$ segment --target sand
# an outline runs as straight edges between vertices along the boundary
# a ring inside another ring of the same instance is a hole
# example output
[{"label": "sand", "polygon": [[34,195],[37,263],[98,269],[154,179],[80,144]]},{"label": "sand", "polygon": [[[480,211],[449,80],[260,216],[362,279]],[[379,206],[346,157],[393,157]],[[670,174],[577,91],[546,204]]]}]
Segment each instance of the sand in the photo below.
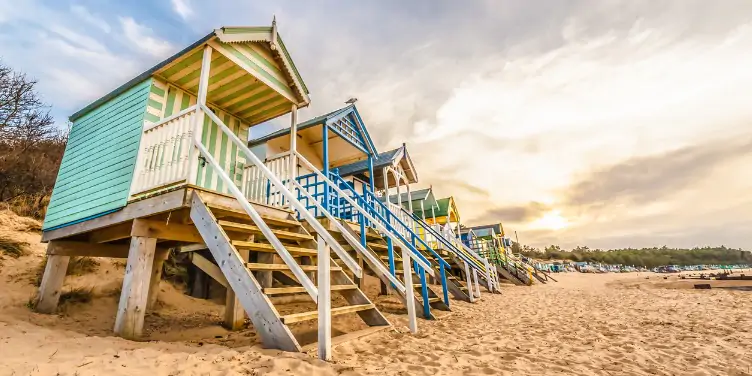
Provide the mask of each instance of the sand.
[{"label": "sand", "polygon": [[[0,273],[0,375],[255,375],[259,374],[352,375],[457,375],[461,374],[514,375],[750,375],[752,367],[752,292],[727,289],[696,290],[689,288],[695,281],[644,274],[558,274],[559,283],[526,287],[503,285],[503,295],[483,294],[481,302],[474,304],[452,301],[453,313],[435,321],[420,320],[418,335],[407,334],[405,317],[397,308],[385,313],[396,329],[338,346],[332,363],[321,362],[312,355],[261,349],[251,329],[231,334],[219,326],[222,307],[211,301],[189,298],[168,283],[162,282],[159,308],[147,317],[147,331],[151,342],[133,342],[111,336],[116,300],[112,289],[117,289],[123,266],[103,261],[95,274],[67,278],[69,286],[97,285],[93,302],[66,306],[59,315],[38,315],[24,306],[36,288],[30,283],[41,259],[42,245],[33,245],[33,254],[17,259],[3,258]],[[39,239],[37,234],[21,233],[30,243]],[[752,280],[734,283],[752,285]]]}]

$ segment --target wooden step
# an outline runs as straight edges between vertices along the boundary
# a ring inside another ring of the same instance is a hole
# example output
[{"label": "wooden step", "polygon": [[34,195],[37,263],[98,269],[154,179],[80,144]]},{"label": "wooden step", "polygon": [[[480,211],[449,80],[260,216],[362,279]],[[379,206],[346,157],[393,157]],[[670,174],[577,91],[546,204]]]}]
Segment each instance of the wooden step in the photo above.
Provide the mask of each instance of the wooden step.
[{"label": "wooden step", "polygon": [[[237,249],[245,249],[259,252],[276,253],[276,251],[271,244],[265,243],[260,243],[248,241],[243,241],[235,240],[237,241],[232,241],[232,245]],[[313,249],[304,248],[285,245],[285,249],[294,256],[317,256],[317,250]]]},{"label": "wooden step", "polygon": [[[257,234],[261,234],[260,230],[257,226],[253,225],[221,220],[217,222],[223,229],[231,231]],[[282,239],[299,241],[304,240],[314,240],[312,235],[276,229],[272,229],[272,231],[278,238]]]},{"label": "wooden step", "polygon": [[[263,287],[263,292],[268,295],[290,294],[299,293],[303,293],[307,291],[301,286],[292,286],[290,287],[264,288]],[[331,291],[337,291],[352,290],[357,289],[357,286],[353,285],[330,285]]]},{"label": "wooden step", "polygon": [[[309,312],[298,313],[281,316],[281,319],[284,324],[288,324],[305,321],[317,319],[318,317],[318,311],[311,311]],[[334,316],[363,311],[372,309],[376,309],[374,304],[363,304],[361,305],[354,305],[335,308],[331,308],[331,315]]]},{"label": "wooden step", "polygon": [[[251,220],[247,213],[245,211],[236,209],[214,204],[206,204],[216,216],[224,216],[242,219]],[[261,215],[264,222],[272,226],[292,228],[293,227],[300,226],[300,222],[294,219],[287,219]]]},{"label": "wooden step", "polygon": [[[254,271],[286,271],[291,269],[285,264],[283,263],[275,263],[271,264],[265,263],[246,263],[247,269]],[[302,270],[308,272],[317,271],[318,269],[316,265],[299,265]],[[342,267],[336,267],[332,266],[330,271],[342,271]]]}]

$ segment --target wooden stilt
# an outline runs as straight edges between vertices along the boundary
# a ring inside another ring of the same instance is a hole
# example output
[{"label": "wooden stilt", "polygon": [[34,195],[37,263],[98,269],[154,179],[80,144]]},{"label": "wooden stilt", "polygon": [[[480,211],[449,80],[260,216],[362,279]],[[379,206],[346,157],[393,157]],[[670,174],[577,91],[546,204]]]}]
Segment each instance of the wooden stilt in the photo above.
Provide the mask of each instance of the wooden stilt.
[{"label": "wooden stilt", "polygon": [[152,266],[151,279],[149,285],[149,289],[147,306],[147,310],[152,310],[155,306],[157,301],[164,262],[169,254],[169,249],[162,248],[157,250],[156,249],[154,261]]},{"label": "wooden stilt", "polygon": [[[56,310],[70,258],[70,256],[48,255],[46,264],[38,294],[38,299],[36,305],[36,311],[42,313],[52,313]],[[53,242],[49,243],[48,248],[53,247]]]},{"label": "wooden stilt", "polygon": [[332,353],[331,332],[331,311],[330,266],[330,248],[319,235],[317,239],[318,251],[318,279],[317,283],[318,295],[318,350],[319,358],[326,361],[331,360]]},{"label": "wooden stilt", "polygon": [[380,295],[388,295],[389,291],[386,284],[382,281],[380,281]]},{"label": "wooden stilt", "polygon": [[418,332],[415,302],[413,283],[412,269],[409,252],[406,247],[402,247],[402,260],[405,289],[406,289],[406,304],[408,312],[409,326],[410,331],[414,334]]},{"label": "wooden stilt", "polygon": [[[357,284],[359,288],[360,289],[364,291],[365,291],[365,274],[364,272],[362,277],[357,279]],[[364,270],[365,268],[364,261],[362,256],[358,256],[357,262],[361,269]]]},{"label": "wooden stilt", "polygon": [[[245,321],[246,313],[240,301],[234,292],[231,287],[227,286],[226,293],[224,319],[224,326],[230,330],[239,330],[243,328]],[[244,261],[249,262],[249,250],[239,250],[238,253]]]},{"label": "wooden stilt", "polygon": [[[255,273],[257,281],[262,288],[272,287],[273,280],[272,271],[256,271]],[[269,264],[273,263],[274,259],[274,254],[270,253],[258,253],[257,263],[264,264]]]},{"label": "wooden stilt", "polygon": [[467,263],[463,263],[465,264],[465,269],[464,276],[466,280],[466,283],[468,291],[468,295],[470,299],[470,303],[475,301],[475,294],[473,285],[473,281],[471,275],[469,266]]},{"label": "wooden stilt", "polygon": [[191,265],[192,275],[193,276],[192,280],[190,296],[201,299],[207,299],[209,295],[209,283],[210,279],[206,272],[195,266]]},{"label": "wooden stilt", "polygon": [[156,246],[156,238],[132,237],[129,252],[125,274],[114,330],[116,334],[124,338],[133,339],[140,337],[142,333],[145,314]]}]

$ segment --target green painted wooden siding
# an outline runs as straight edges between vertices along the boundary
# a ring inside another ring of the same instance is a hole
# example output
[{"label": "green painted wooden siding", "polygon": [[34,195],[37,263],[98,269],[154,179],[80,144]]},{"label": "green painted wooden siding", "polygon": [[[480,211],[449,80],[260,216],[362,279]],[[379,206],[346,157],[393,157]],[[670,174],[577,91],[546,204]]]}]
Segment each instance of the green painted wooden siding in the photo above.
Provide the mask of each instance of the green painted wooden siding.
[{"label": "green painted wooden siding", "polygon": [[76,222],[124,207],[127,202],[149,97],[152,86],[150,78],[97,107],[75,120],[71,130],[65,152],[45,218],[43,228],[47,230]]}]

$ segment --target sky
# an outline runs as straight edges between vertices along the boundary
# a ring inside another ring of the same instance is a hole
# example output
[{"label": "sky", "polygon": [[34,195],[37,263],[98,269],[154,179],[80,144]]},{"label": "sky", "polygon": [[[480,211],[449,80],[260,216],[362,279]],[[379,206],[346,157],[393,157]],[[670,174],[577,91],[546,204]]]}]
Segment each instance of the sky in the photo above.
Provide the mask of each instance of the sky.
[{"label": "sky", "polygon": [[[522,243],[540,247],[555,243],[567,249],[580,244],[595,248],[722,245],[752,249],[752,2],[746,0],[602,1],[553,0],[403,1],[246,1],[242,0],[80,1],[0,0],[0,60],[39,80],[39,88],[61,128],[72,113],[218,27],[245,25],[269,25],[275,14],[282,37],[311,92],[312,104],[298,115],[303,120],[343,106],[347,98],[358,97],[358,108],[378,149],[383,151],[406,143],[421,180],[413,189],[432,186],[438,196],[454,196],[465,225],[502,222],[509,235],[516,231]],[[286,124],[284,119],[251,130],[254,138]]]}]

